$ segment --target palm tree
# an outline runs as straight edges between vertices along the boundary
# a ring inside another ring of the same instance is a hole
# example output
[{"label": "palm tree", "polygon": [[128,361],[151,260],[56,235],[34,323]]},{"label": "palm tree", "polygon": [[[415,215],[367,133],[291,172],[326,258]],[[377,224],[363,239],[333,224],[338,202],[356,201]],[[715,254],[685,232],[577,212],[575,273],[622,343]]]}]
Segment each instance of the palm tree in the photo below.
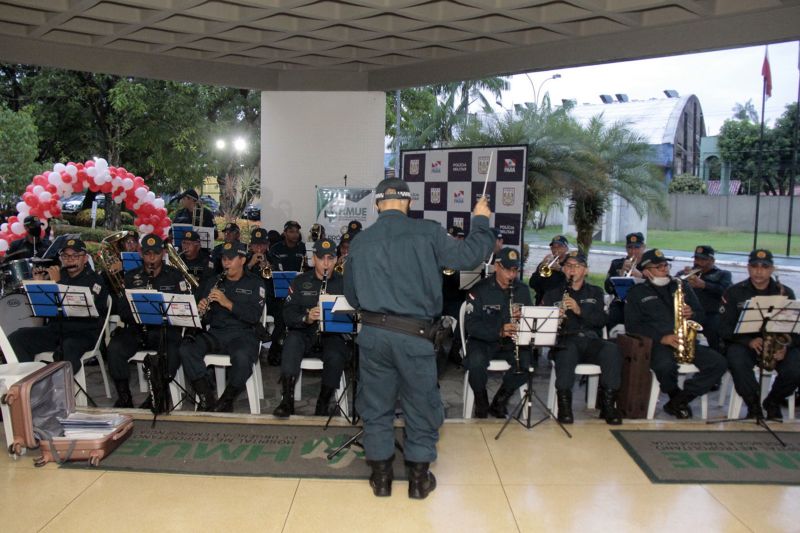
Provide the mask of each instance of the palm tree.
[{"label": "palm tree", "polygon": [[496,101],[500,99],[503,90],[508,90],[510,86],[506,77],[490,77],[473,80],[467,80],[436,85],[433,86],[435,94],[446,98],[458,96],[458,112],[466,117],[471,103],[478,101],[485,112],[491,112],[492,108],[490,101],[486,97],[484,92],[488,92]]},{"label": "palm tree", "polygon": [[745,104],[736,103],[732,110],[734,113],[733,118],[737,120],[748,120],[757,124],[759,121],[759,116],[754,104],[753,105],[752,99],[748,99]]}]

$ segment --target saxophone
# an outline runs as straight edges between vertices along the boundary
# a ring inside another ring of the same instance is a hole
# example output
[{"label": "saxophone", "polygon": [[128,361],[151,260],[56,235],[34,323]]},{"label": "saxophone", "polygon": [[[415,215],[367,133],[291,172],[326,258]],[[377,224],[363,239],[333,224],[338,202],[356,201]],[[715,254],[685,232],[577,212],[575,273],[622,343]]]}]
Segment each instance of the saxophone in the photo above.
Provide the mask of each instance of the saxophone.
[{"label": "saxophone", "polygon": [[678,346],[675,350],[675,359],[678,364],[692,364],[695,356],[696,339],[697,333],[703,329],[700,323],[683,317],[682,311],[685,303],[685,298],[683,288],[683,283],[681,279],[676,279],[677,283],[677,287],[673,296],[674,326],[674,333],[678,339]]},{"label": "saxophone", "polygon": [[[784,333],[765,333],[763,337],[762,349],[757,362],[758,366],[767,371],[774,370],[778,361],[774,358],[777,352],[791,345],[792,341],[791,335]],[[779,294],[783,296],[785,293],[783,286],[777,278],[776,283],[779,288]]]}]

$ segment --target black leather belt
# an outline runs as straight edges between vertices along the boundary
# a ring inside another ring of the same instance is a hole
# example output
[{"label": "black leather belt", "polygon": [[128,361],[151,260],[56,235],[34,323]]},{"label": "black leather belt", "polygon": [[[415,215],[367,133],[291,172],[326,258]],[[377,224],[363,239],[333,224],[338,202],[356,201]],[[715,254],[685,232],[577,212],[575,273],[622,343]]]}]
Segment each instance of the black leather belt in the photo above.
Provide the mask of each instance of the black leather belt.
[{"label": "black leather belt", "polygon": [[422,320],[396,315],[391,315],[366,311],[361,310],[360,315],[361,323],[375,327],[409,335],[416,336],[430,340],[435,330],[435,322]]}]

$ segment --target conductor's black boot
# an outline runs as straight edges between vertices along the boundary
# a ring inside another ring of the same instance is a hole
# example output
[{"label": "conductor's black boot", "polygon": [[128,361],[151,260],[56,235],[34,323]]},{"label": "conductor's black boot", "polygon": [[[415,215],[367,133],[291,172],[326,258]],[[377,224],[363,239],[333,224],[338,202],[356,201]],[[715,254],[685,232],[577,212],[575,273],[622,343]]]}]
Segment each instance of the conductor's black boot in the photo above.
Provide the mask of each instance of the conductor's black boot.
[{"label": "conductor's black boot", "polygon": [[236,399],[242,391],[243,389],[233,387],[228,385],[218,400],[214,409],[215,412],[233,412],[234,408],[234,404]]},{"label": "conductor's black boot", "polygon": [[772,397],[772,393],[764,399],[763,405],[766,417],[769,420],[783,420],[782,413],[780,402],[780,400],[776,400]]},{"label": "conductor's black boot", "polygon": [[742,398],[747,408],[747,419],[764,420],[764,413],[761,406],[759,399],[757,395],[750,396],[752,397]]},{"label": "conductor's black boot", "polygon": [[209,412],[214,410],[216,403],[216,398],[209,382],[204,376],[191,382],[192,386],[198,397],[197,410]]},{"label": "conductor's black boot", "polygon": [[393,468],[394,454],[388,460],[376,461],[366,460],[372,469],[372,471],[369,482],[375,496],[380,497],[386,497],[391,496],[391,489],[393,478]]},{"label": "conductor's black boot", "polygon": [[489,413],[498,418],[505,418],[507,415],[507,403],[515,391],[510,391],[501,386],[495,395],[489,408]]},{"label": "conductor's black boot", "polygon": [[483,389],[474,393],[474,417],[484,419],[488,417],[489,407],[488,393],[487,393],[486,389]]},{"label": "conductor's black boot", "polygon": [[330,402],[336,389],[334,388],[322,385],[319,396],[316,403],[314,416],[328,416],[330,413]]},{"label": "conductor's black boot", "polygon": [[621,414],[617,408],[616,401],[616,390],[610,390],[603,388],[600,394],[600,417],[606,420],[607,424],[612,425],[622,425],[622,418]]},{"label": "conductor's black boot", "polygon": [[558,414],[556,419],[563,424],[572,424],[574,421],[574,417],[572,409],[572,390],[556,390]]},{"label": "conductor's black boot", "polygon": [[406,461],[407,473],[409,481],[408,496],[413,499],[425,499],[436,487],[436,480],[434,475],[429,470],[429,463],[416,462]]},{"label": "conductor's black boot", "polygon": [[113,405],[114,408],[133,408],[132,395],[129,386],[128,380],[115,380],[115,387],[117,391],[118,397],[117,401]]},{"label": "conductor's black boot", "polygon": [[284,375],[281,376],[282,390],[282,398],[280,403],[273,412],[274,417],[286,418],[293,414],[294,414],[294,389],[297,377]]}]

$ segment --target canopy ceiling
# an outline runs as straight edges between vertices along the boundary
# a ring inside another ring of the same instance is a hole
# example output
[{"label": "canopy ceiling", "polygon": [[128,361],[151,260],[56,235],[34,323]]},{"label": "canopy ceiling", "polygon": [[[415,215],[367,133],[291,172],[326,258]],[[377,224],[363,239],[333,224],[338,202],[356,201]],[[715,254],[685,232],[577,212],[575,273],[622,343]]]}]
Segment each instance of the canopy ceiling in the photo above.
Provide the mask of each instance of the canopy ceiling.
[{"label": "canopy ceiling", "polygon": [[800,0],[351,0],[344,2],[317,0],[0,0],[0,61],[269,90],[382,90],[505,74],[625,60],[796,39],[800,33]]}]

